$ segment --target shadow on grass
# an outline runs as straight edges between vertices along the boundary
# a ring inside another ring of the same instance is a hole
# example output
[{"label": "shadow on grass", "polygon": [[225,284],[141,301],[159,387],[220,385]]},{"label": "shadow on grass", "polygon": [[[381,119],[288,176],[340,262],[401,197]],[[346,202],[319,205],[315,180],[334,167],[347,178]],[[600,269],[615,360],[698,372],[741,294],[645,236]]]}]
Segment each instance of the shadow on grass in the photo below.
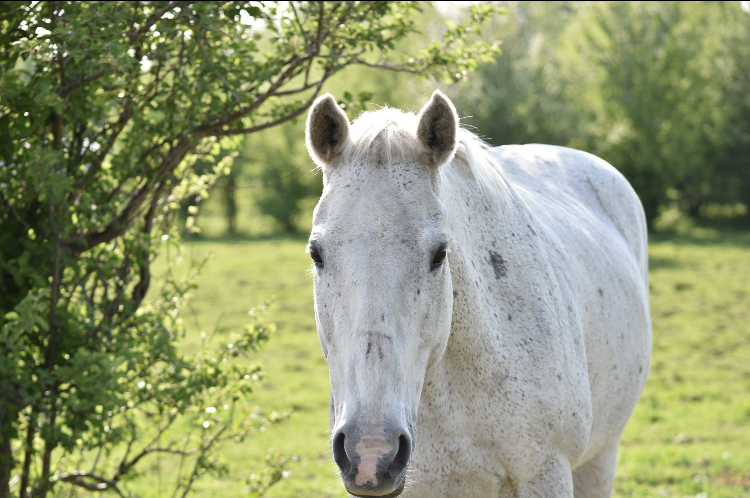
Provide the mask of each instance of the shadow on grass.
[{"label": "shadow on grass", "polygon": [[673,258],[653,256],[649,256],[649,270],[670,269],[675,269],[683,267],[684,265],[683,263]]},{"label": "shadow on grass", "polygon": [[183,242],[196,244],[205,243],[229,243],[227,244],[237,243],[271,241],[297,241],[303,244],[307,242],[309,234],[301,232],[293,233],[278,233],[256,234],[241,233],[231,234],[225,234],[218,236],[208,237],[197,234],[192,234],[188,237],[183,238]]},{"label": "shadow on grass", "polygon": [[698,225],[686,233],[673,233],[665,232],[649,234],[649,242],[654,243],[666,242],[681,245],[716,246],[723,246],[750,247],[750,227],[742,229],[737,227],[733,227],[729,228],[718,226],[712,223],[706,223]]}]

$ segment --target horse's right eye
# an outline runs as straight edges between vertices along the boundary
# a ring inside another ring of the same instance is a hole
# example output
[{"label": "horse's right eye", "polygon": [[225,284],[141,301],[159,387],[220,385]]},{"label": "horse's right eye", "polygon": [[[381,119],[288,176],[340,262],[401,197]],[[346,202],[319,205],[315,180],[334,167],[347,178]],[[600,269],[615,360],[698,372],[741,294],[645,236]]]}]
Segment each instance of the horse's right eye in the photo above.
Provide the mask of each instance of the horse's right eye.
[{"label": "horse's right eye", "polygon": [[441,267],[447,255],[447,248],[441,247],[435,254],[432,261],[431,266],[431,270],[435,270],[440,267]]},{"label": "horse's right eye", "polygon": [[323,268],[323,262],[322,258],[317,250],[313,248],[310,249],[310,254],[311,258],[316,266],[319,268]]}]

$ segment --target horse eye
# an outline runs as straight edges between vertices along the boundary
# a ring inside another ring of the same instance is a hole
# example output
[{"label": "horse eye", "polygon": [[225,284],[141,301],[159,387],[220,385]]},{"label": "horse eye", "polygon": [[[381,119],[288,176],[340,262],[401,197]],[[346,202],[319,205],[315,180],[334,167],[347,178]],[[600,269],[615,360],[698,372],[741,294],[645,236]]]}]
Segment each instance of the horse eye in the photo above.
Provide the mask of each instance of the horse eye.
[{"label": "horse eye", "polygon": [[315,265],[320,268],[323,268],[323,261],[320,255],[317,251],[317,250],[311,248],[310,251],[310,255],[312,260],[313,260]]},{"label": "horse eye", "polygon": [[442,266],[447,254],[445,249],[440,249],[434,256],[432,261],[432,265],[431,269],[434,270]]}]

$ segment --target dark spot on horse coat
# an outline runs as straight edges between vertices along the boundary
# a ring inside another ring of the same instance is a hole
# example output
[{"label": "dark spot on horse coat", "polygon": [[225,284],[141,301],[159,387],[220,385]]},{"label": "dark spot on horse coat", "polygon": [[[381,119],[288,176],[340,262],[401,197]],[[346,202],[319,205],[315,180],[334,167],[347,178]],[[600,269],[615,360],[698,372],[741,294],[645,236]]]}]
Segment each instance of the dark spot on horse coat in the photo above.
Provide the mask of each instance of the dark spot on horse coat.
[{"label": "dark spot on horse coat", "polygon": [[371,351],[372,346],[372,342],[368,342],[366,353],[366,358],[368,358]]},{"label": "dark spot on horse coat", "polygon": [[602,288],[598,288],[598,292],[601,298],[602,296],[603,298],[603,290]]},{"label": "dark spot on horse coat", "polygon": [[507,270],[505,263],[501,255],[493,251],[490,251],[490,262],[493,268],[496,279],[499,279],[506,276]]}]

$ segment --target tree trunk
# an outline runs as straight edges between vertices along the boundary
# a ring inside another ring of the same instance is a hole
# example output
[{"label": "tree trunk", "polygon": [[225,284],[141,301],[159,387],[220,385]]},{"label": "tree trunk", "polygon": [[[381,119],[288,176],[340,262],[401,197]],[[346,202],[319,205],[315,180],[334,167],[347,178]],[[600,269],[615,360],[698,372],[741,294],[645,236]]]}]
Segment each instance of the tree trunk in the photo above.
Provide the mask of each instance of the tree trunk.
[{"label": "tree trunk", "polygon": [[179,216],[180,220],[184,223],[184,222],[190,215],[189,208],[193,206],[197,206],[198,202],[198,195],[191,195],[193,196],[186,197],[183,201],[179,209]]},{"label": "tree trunk", "polygon": [[700,217],[702,204],[701,200],[690,200],[688,207],[688,213],[691,218],[696,219]]},{"label": "tree trunk", "polygon": [[292,234],[296,233],[297,229],[294,222],[294,217],[290,214],[284,218],[283,225],[286,233]]},{"label": "tree trunk", "polygon": [[225,210],[225,215],[227,223],[227,231],[229,235],[235,235],[237,232],[236,224],[237,214],[236,189],[236,175],[233,169],[232,172],[227,176],[222,189],[224,198]]},{"label": "tree trunk", "polygon": [[0,443],[0,498],[6,498],[10,497],[10,489],[9,485],[13,463],[13,460],[11,454],[11,439],[8,437],[7,434],[3,434]]}]

